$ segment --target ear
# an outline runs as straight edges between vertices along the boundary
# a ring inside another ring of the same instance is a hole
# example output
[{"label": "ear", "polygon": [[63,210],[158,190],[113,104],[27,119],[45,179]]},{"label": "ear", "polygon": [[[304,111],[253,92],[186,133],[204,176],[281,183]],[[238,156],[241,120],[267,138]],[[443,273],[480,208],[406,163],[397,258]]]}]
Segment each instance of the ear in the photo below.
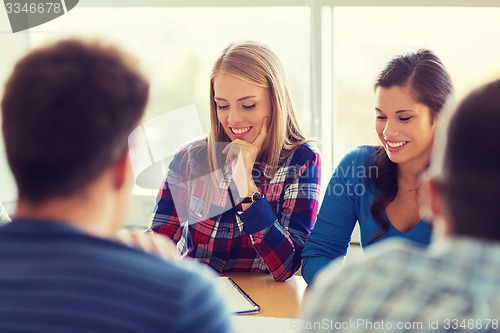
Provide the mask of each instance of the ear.
[{"label": "ear", "polygon": [[419,194],[421,198],[420,205],[420,215],[426,220],[434,222],[438,220],[442,214],[442,195],[439,186],[438,182],[428,174],[425,172],[421,179],[421,184]]},{"label": "ear", "polygon": [[127,148],[126,150],[114,165],[114,186],[116,190],[119,190],[123,188],[127,182],[127,178],[129,177],[130,168],[129,151]]},{"label": "ear", "polygon": [[426,182],[428,196],[427,201],[428,199],[427,205],[433,217],[439,218],[443,217],[444,205],[442,191],[437,180],[435,178],[429,177]]},{"label": "ear", "polygon": [[426,204],[427,208],[430,212],[431,217],[434,227],[433,238],[441,237],[446,236],[453,234],[453,228],[451,224],[447,204],[446,199],[439,181],[435,178],[428,178],[425,183],[427,194],[427,202]]}]

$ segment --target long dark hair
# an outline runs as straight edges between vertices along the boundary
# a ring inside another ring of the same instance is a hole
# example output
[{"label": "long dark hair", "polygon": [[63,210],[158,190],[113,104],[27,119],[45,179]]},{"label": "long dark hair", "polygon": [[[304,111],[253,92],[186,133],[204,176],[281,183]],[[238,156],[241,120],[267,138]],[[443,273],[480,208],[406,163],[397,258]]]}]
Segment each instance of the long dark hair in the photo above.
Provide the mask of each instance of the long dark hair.
[{"label": "long dark hair", "polygon": [[[390,60],[378,76],[375,83],[375,89],[379,87],[388,88],[395,86],[409,86],[413,92],[413,96],[416,101],[429,107],[432,119],[435,119],[445,104],[448,98],[453,92],[453,87],[451,79],[440,59],[431,51],[427,49],[421,49],[417,51],[399,55]],[[390,160],[384,148],[380,146],[377,150],[374,164],[378,171],[378,177],[372,179],[379,191],[371,208],[371,212],[376,222],[383,228],[369,243],[373,243],[388,231],[390,226],[385,214],[385,210],[390,202],[394,200],[398,191],[398,183],[397,179],[398,171],[397,164]]]}]

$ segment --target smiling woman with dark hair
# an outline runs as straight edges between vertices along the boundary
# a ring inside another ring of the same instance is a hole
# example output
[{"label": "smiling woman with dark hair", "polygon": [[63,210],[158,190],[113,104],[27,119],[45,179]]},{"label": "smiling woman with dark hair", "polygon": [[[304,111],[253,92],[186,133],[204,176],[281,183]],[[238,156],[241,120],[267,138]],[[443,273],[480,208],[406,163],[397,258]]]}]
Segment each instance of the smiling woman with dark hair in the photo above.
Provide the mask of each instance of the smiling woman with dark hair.
[{"label": "smiling woman with dark hair", "polygon": [[375,103],[374,112],[376,120],[375,128],[380,142],[380,146],[361,146],[346,155],[334,172],[328,187],[315,225],[306,243],[303,253],[303,277],[309,285],[321,270],[333,260],[346,255],[355,223],[359,223],[361,234],[361,243],[364,247],[380,240],[392,237],[402,237],[424,244],[428,244],[431,236],[431,226],[422,220],[419,211],[418,184],[418,176],[429,164],[438,114],[442,109],[453,90],[451,79],[439,58],[430,50],[421,49],[415,52],[399,55],[392,59],[380,73],[375,84]]},{"label": "smiling woman with dark hair", "polygon": [[[422,205],[431,218],[435,229],[432,245],[423,249],[404,239],[395,238],[373,246],[362,260],[342,266],[337,262],[331,265],[319,275],[303,308],[304,322],[313,323],[326,319],[331,323],[354,323],[355,327],[343,324],[336,332],[418,332],[448,332],[453,331],[498,332],[500,307],[500,211],[497,206],[500,195],[500,88],[500,79],[481,87],[468,95],[456,108],[447,110],[447,116],[441,117],[430,169],[424,173],[422,185],[424,195]],[[331,332],[334,328],[322,326],[317,332]]]}]

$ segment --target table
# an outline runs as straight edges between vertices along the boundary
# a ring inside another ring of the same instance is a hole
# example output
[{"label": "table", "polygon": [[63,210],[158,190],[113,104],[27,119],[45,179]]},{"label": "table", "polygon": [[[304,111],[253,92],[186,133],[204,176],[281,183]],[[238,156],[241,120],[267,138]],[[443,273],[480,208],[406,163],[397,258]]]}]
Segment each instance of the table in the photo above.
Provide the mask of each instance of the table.
[{"label": "table", "polygon": [[221,275],[231,277],[260,307],[260,313],[251,316],[273,317],[280,318],[298,318],[300,314],[300,309],[306,290],[307,285],[301,276],[296,275],[284,282],[276,282],[270,274],[241,272],[222,273]]}]

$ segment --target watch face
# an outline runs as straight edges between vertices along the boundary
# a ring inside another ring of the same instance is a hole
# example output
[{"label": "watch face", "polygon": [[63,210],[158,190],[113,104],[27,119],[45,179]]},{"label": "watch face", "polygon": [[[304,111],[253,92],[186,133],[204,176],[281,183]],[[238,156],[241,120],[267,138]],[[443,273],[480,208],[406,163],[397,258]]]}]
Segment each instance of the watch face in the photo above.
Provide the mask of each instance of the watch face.
[{"label": "watch face", "polygon": [[257,192],[256,192],[252,194],[252,202],[254,202],[262,198],[264,196],[261,193]]},{"label": "watch face", "polygon": [[258,192],[253,192],[249,197],[245,197],[241,202],[242,203],[253,203],[258,200],[262,198],[263,196],[262,194]]}]

